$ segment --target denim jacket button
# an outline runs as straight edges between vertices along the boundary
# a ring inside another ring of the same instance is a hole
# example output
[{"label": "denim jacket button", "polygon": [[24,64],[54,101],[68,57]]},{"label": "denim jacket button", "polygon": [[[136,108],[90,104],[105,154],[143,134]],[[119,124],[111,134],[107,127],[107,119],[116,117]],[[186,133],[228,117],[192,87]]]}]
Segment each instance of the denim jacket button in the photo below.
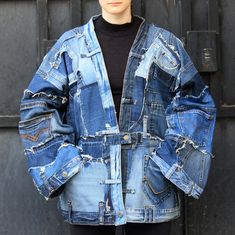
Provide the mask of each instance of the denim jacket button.
[{"label": "denim jacket button", "polygon": [[55,63],[53,63],[52,66],[53,68],[57,68],[57,64]]},{"label": "denim jacket button", "polygon": [[130,140],[129,139],[129,134],[128,136],[127,134],[123,136],[123,139],[126,141]]},{"label": "denim jacket button", "polygon": [[118,217],[121,217],[119,218],[123,217],[123,212],[121,211],[118,212]]}]

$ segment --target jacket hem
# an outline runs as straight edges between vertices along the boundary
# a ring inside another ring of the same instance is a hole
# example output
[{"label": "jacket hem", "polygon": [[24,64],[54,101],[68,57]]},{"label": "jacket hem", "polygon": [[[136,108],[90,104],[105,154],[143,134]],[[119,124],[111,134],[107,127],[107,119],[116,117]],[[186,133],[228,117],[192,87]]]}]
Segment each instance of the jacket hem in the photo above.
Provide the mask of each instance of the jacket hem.
[{"label": "jacket hem", "polygon": [[[44,180],[44,184],[39,187],[37,188],[47,201],[48,200],[51,198],[52,193],[56,191],[59,187],[66,183],[74,174],[78,173],[83,164],[81,160],[80,156],[77,156],[65,164],[61,170],[55,173],[49,178],[46,180]],[[65,171],[67,167],[70,171],[68,173]],[[66,172],[66,176],[65,174]]]},{"label": "jacket hem", "polygon": [[109,212],[105,213],[102,219],[102,223],[100,222],[99,213],[97,212],[73,212],[61,210],[61,214],[65,222],[74,225],[92,225],[90,226],[99,225],[114,225],[116,226],[128,223],[156,223],[167,222],[176,219],[180,216],[180,207],[169,209],[158,209],[153,206],[147,206],[149,207],[136,209],[130,208],[126,208],[126,221],[121,223],[117,223],[117,219],[115,213],[116,212]]},{"label": "jacket hem", "polygon": [[146,208],[140,209],[127,208],[126,210],[127,222],[140,223],[158,223],[170,221],[179,217],[180,215],[180,207],[173,208],[169,209],[158,209],[154,207],[156,206],[147,206]]}]

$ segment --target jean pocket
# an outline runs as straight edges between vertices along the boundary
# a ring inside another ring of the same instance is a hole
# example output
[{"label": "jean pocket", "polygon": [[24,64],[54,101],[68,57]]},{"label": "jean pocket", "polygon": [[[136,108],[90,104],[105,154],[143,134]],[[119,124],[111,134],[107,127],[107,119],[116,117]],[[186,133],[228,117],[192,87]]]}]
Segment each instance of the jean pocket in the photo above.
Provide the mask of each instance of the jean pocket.
[{"label": "jean pocket", "polygon": [[26,149],[28,148],[40,146],[38,145],[45,143],[48,139],[52,138],[51,127],[51,114],[45,114],[47,115],[42,115],[34,118],[22,121],[19,122],[19,132],[22,140]]},{"label": "jean pocket", "polygon": [[161,51],[158,54],[158,56],[154,58],[154,62],[162,69],[167,71],[171,70],[175,70],[177,69],[179,65],[179,61],[173,56],[172,55],[171,53],[166,50],[162,48],[161,47]]},{"label": "jean pocket", "polygon": [[145,155],[144,160],[144,167],[143,174],[144,172],[143,179],[143,188],[144,192],[151,202],[156,205],[170,196],[171,192],[171,182],[165,178],[163,174],[161,173],[160,169],[157,165],[152,159],[150,155]]},{"label": "jean pocket", "polygon": [[193,110],[181,111],[183,112],[178,112],[178,118],[180,126],[182,133],[183,136],[187,136],[191,139],[198,145],[206,146],[210,132],[211,125],[213,124],[213,120],[214,116],[207,113],[201,110],[191,109]]}]

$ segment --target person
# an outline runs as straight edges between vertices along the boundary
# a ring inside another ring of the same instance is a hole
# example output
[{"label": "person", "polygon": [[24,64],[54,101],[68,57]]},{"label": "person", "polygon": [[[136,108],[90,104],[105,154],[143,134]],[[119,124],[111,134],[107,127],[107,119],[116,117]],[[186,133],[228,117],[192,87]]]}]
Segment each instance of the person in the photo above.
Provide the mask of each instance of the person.
[{"label": "person", "polygon": [[23,96],[21,100],[19,130],[24,146],[25,153],[28,159],[28,170],[39,192],[48,200],[59,196],[58,207],[65,222],[71,223],[71,234],[115,234],[115,228],[124,228],[127,234],[169,234],[171,221],[180,216],[180,202],[179,191],[198,199],[206,186],[212,158],[212,143],[216,114],[216,108],[208,88],[204,83],[180,40],[172,32],[146,22],[144,18],[133,14],[131,10],[131,0],[98,0],[103,13],[94,16],[85,24],[67,31],[61,36],[45,56]]}]

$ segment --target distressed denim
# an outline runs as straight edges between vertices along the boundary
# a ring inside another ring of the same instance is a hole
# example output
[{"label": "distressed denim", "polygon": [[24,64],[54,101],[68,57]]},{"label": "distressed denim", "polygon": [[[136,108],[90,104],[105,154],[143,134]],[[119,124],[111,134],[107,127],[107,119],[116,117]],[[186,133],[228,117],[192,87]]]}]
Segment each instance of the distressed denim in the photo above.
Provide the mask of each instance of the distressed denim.
[{"label": "distressed denim", "polygon": [[184,48],[182,42],[172,33],[155,25],[147,23],[143,20],[129,54],[124,80],[120,111],[120,121],[117,121],[113,99],[101,49],[94,30],[93,19],[98,16],[93,16],[88,23],[65,32],[57,41],[45,56],[23,96],[21,101],[19,129],[28,161],[28,171],[40,193],[48,200],[57,189],[64,185],[64,189],[59,196],[58,208],[65,221],[74,224],[105,225],[120,225],[128,222],[153,223],[168,221],[180,217],[180,207],[179,190],[190,196],[199,199],[206,185],[212,159],[212,141],[216,116],[216,109],[208,88],[204,83]]}]

